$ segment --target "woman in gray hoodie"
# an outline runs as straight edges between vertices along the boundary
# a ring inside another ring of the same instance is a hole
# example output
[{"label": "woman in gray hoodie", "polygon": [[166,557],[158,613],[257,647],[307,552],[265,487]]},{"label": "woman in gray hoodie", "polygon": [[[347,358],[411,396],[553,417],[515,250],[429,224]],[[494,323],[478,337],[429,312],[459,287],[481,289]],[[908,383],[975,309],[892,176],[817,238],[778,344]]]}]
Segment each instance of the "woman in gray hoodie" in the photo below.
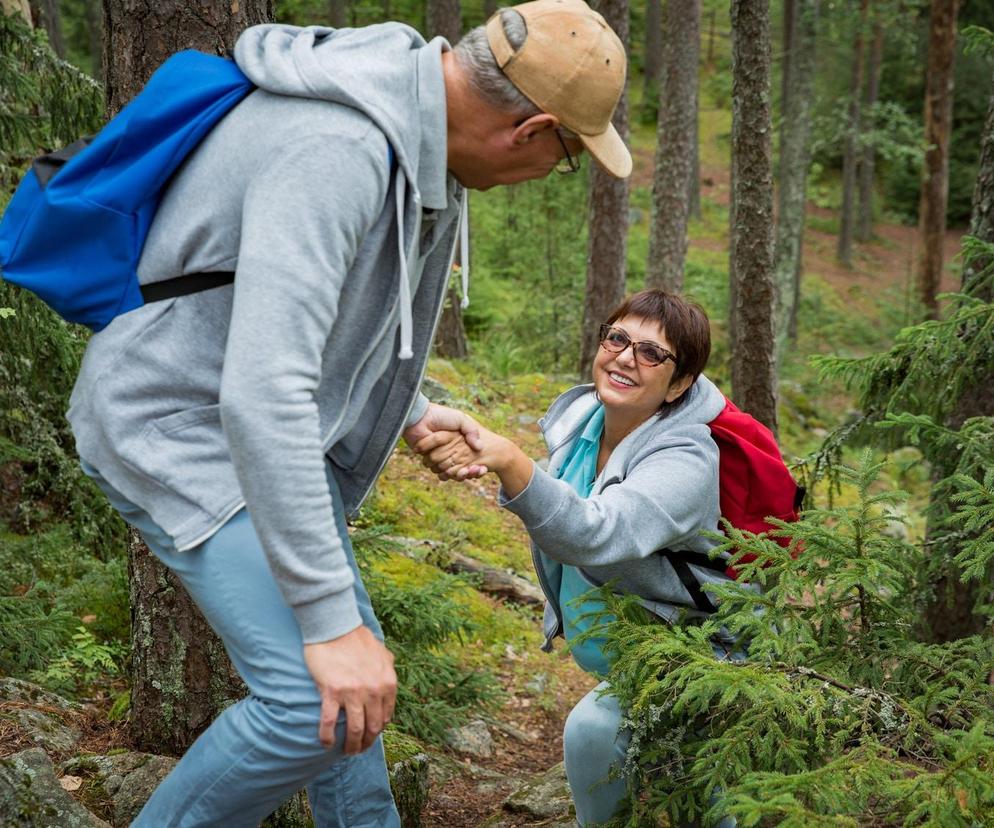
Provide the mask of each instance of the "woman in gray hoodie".
[{"label": "woman in gray hoodie", "polygon": [[[588,615],[601,604],[584,593],[606,583],[639,596],[645,606],[665,620],[706,615],[711,608],[703,588],[708,583],[727,580],[724,563],[708,558],[714,542],[701,534],[717,527],[719,518],[718,451],[708,425],[725,407],[725,398],[702,373],[710,353],[709,321],[701,307],[664,291],[646,290],[626,298],[600,328],[600,347],[593,363],[591,384],[574,387],[558,397],[540,423],[549,451],[548,471],[533,462],[512,441],[481,428],[482,450],[473,452],[458,435],[435,433],[415,447],[442,477],[462,479],[486,468],[501,478],[500,503],[523,520],[531,538],[536,572],[547,599],[545,618],[546,650],[560,634],[570,643],[573,656],[582,668],[603,679],[610,667],[597,639],[573,642],[591,623]],[[566,722],[564,736],[565,765],[580,825],[597,824],[613,816],[625,795],[625,779],[609,780],[609,771],[623,763],[630,733],[619,729],[622,712],[614,695],[601,695],[607,684],[602,681],[575,706]],[[715,642],[716,656],[727,657],[732,642]]]}]

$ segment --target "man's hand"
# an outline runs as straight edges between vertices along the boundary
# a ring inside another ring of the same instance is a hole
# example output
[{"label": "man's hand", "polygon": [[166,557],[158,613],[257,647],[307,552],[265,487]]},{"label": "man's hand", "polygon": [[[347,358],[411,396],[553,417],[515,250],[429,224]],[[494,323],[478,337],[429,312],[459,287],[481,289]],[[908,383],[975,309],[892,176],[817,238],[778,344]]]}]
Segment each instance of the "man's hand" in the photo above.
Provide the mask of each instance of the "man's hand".
[{"label": "man's hand", "polygon": [[321,712],[319,730],[320,742],[329,747],[335,743],[335,730],[340,710],[344,709],[346,716],[346,738],[344,748],[345,754],[356,754],[369,747],[392,717],[396,699],[397,682],[392,653],[363,625],[339,638],[325,642],[304,645],[305,662],[321,696]]},{"label": "man's hand", "polygon": [[[404,430],[403,436],[408,445],[412,448],[426,437],[437,431],[460,432],[468,445],[474,450],[480,450],[482,446],[480,439],[480,427],[472,418],[460,411],[448,407],[430,403],[425,415],[416,423]],[[486,473],[486,468],[468,468],[462,478],[479,477]],[[439,474],[440,479],[445,480],[449,479],[447,475]]]}]

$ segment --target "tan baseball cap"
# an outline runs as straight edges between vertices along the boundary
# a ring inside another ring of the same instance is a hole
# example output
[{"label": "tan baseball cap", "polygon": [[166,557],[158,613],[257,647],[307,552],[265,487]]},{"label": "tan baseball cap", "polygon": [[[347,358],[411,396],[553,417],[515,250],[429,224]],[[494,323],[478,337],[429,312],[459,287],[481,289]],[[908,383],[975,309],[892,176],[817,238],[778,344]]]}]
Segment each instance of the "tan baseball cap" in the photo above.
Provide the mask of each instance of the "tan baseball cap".
[{"label": "tan baseball cap", "polygon": [[600,14],[594,11],[582,0],[535,0],[511,7],[523,17],[528,35],[517,52],[508,41],[498,12],[485,24],[489,45],[499,67],[521,93],[544,112],[555,115],[564,127],[576,134],[598,164],[610,174],[619,178],[626,178],[632,170],[631,155],[612,123],[611,118],[624,89],[627,64],[624,48],[619,38]]}]

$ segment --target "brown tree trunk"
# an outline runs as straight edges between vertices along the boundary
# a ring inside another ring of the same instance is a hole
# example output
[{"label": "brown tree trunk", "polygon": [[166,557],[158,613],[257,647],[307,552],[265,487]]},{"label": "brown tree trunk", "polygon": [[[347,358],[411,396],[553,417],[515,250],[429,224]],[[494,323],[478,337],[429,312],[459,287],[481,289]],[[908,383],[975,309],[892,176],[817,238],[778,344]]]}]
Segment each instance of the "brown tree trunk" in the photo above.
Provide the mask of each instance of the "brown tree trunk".
[{"label": "brown tree trunk", "polygon": [[[588,245],[587,272],[581,338],[580,377],[588,377],[598,346],[597,327],[625,295],[627,240],[629,218],[629,185],[627,180],[613,178],[591,163],[589,177]],[[593,5],[614,30],[627,50],[630,38],[628,0],[601,0]],[[613,123],[623,140],[627,141],[629,129],[627,83],[613,117]]]},{"label": "brown tree trunk", "polygon": [[[973,610],[981,596],[988,604],[991,600],[991,584],[976,580],[962,582],[951,566],[934,583],[934,597],[926,607],[923,622],[923,630],[930,640],[940,642],[950,641],[984,632],[985,617],[977,614]],[[994,243],[994,91],[989,101],[972,204],[970,235],[989,243]],[[957,430],[971,417],[994,417],[994,367],[984,376],[979,376],[964,392],[948,425]],[[994,260],[971,261],[963,270],[961,291],[988,303],[994,302]],[[939,458],[934,461],[933,478],[945,477],[955,468],[956,458],[948,458],[946,464]],[[953,511],[952,504],[937,504],[939,515]],[[928,529],[929,541],[936,541],[937,525],[930,524]],[[953,550],[944,550],[936,544],[932,553],[950,557]]]},{"label": "brown tree trunk", "polygon": [[84,0],[86,30],[90,48],[91,74],[95,79],[102,81],[104,76],[103,61],[104,52],[103,41],[103,18],[100,0]]},{"label": "brown tree trunk", "polygon": [[45,28],[51,48],[60,58],[64,58],[66,53],[65,42],[63,35],[59,10],[57,0],[32,0],[31,5],[34,19],[37,25]]},{"label": "brown tree trunk", "polygon": [[28,0],[0,0],[0,10],[5,15],[19,15],[29,26],[33,26],[31,10]]},{"label": "brown tree trunk", "polygon": [[[865,242],[871,239],[873,231],[873,189],[875,165],[875,151],[872,145],[868,144],[862,148],[862,156],[859,168],[859,204],[856,237],[858,241]],[[864,103],[864,132],[872,131],[874,127],[873,112],[878,100],[883,60],[884,28],[878,11],[873,28],[873,38],[870,54],[867,91]]]},{"label": "brown tree trunk", "polygon": [[239,0],[235,2],[205,2],[194,4],[172,0],[104,0],[106,91],[108,115],[113,116],[142,88],[156,68],[173,53],[187,48],[222,55],[232,48],[238,35],[248,26],[273,20],[273,0]]},{"label": "brown tree trunk", "polygon": [[770,88],[770,28],[768,0],[732,0],[732,133],[734,221],[731,242],[731,269],[734,274],[734,337],[732,341],[732,389],[735,402],[777,434],[776,293],[773,269],[773,205]]},{"label": "brown tree trunk", "polygon": [[461,12],[459,0],[427,0],[426,7],[426,30],[429,37],[441,36],[447,39],[454,46],[460,38],[462,33]]},{"label": "brown tree trunk", "polygon": [[643,67],[644,74],[643,97],[643,106],[647,107],[651,104],[658,104],[659,80],[663,62],[663,43],[662,0],[647,0],[645,23],[645,33]]},{"label": "brown tree trunk", "polygon": [[923,167],[919,213],[919,250],[917,260],[917,281],[918,297],[927,318],[936,318],[938,314],[937,296],[942,275],[949,173],[949,144],[951,129],[956,31],[958,0],[932,0],[931,4],[924,118],[924,137],[927,148]]},{"label": "brown tree trunk", "polygon": [[334,28],[344,28],[349,25],[348,8],[348,4],[347,0],[329,0],[328,5],[328,25]]},{"label": "brown tree trunk", "polygon": [[[235,681],[222,646],[177,579],[150,554],[135,532],[130,544],[133,673],[132,680],[132,735],[139,746],[152,752],[182,752],[221,709],[241,692],[240,682]],[[238,34],[248,25],[272,20],[272,0],[191,4],[164,1],[156,3],[127,0],[104,0],[106,89],[109,113],[114,114],[136,94],[151,74],[170,54],[189,47],[221,55],[232,46]]]},{"label": "brown tree trunk", "polygon": [[131,733],[134,745],[147,752],[180,756],[225,706],[245,695],[245,686],[232,667],[220,639],[212,631],[176,577],[152,555],[136,530],[131,529],[129,535],[129,571],[132,629],[132,650]]},{"label": "brown tree trunk", "polygon": [[693,172],[694,141],[695,135],[700,29],[700,0],[667,0],[665,26],[668,41],[660,87],[656,156],[652,201],[652,217],[646,276],[646,286],[678,292],[682,289]]},{"label": "brown tree trunk", "polygon": [[784,75],[789,79],[783,91],[779,169],[780,173],[775,250],[775,277],[778,299],[777,328],[779,356],[790,338],[791,321],[796,319],[796,307],[799,301],[801,261],[805,219],[807,174],[810,161],[810,134],[815,60],[814,56],[818,13],[818,0],[790,0],[790,30],[786,32]]},{"label": "brown tree trunk", "polygon": [[837,256],[841,263],[848,267],[852,266],[852,248],[854,233],[854,210],[859,154],[858,150],[860,129],[861,97],[864,69],[864,33],[870,0],[860,0],[860,10],[854,44],[854,52],[851,77],[849,110],[843,162],[842,203],[840,214],[840,228],[837,249]]}]

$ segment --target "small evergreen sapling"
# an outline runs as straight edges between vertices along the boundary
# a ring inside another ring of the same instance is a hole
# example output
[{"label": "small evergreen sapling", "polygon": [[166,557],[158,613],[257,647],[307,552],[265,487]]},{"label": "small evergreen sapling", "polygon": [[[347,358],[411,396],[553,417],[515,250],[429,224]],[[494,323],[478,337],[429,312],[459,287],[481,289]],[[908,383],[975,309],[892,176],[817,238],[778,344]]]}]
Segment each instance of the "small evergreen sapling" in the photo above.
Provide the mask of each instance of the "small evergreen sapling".
[{"label": "small evergreen sapling", "polygon": [[[994,645],[989,637],[974,637],[947,644],[925,644],[915,637],[922,549],[887,533],[889,509],[903,495],[879,490],[880,464],[867,452],[858,468],[838,470],[857,495],[854,504],[806,511],[800,521],[758,536],[729,527],[720,547],[731,552],[744,580],[762,585],[762,594],[740,582],[714,587],[719,613],[702,626],[667,626],[651,620],[632,597],[602,595],[617,620],[597,630],[615,657],[609,680],[626,710],[633,735],[625,771],[631,783],[629,826],[654,825],[664,813],[673,821],[734,815],[741,825],[987,825],[994,810],[994,689],[985,680],[994,665]],[[709,639],[723,626],[738,636],[749,656],[742,661],[717,661]],[[960,520],[986,526],[989,545],[991,498],[974,493],[962,501]],[[786,534],[805,547],[796,557],[772,539]],[[758,556],[753,563],[740,562],[750,552]]]}]

